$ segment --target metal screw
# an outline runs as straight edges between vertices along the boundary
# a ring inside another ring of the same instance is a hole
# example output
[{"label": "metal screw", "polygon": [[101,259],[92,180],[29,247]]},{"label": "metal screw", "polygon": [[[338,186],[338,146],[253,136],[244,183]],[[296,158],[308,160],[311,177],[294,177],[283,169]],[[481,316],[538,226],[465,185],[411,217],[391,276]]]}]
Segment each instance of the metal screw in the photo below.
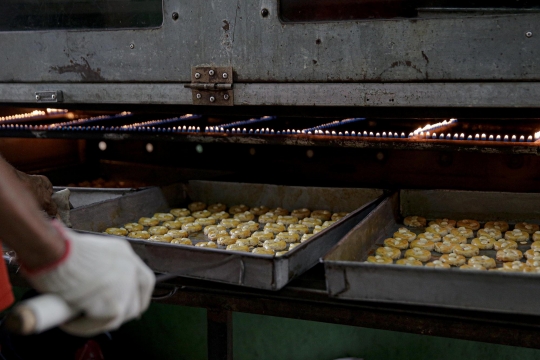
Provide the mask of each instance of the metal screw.
[{"label": "metal screw", "polygon": [[202,97],[203,96],[199,93],[197,93],[196,96],[197,99],[201,99]]},{"label": "metal screw", "polygon": [[215,102],[215,100],[216,100],[214,96],[212,96],[209,98],[210,102]]},{"label": "metal screw", "polygon": [[265,8],[264,7],[261,11],[261,15],[264,17],[267,17],[269,14],[269,10]]},{"label": "metal screw", "polygon": [[527,31],[525,35],[527,35],[525,36],[529,38],[532,37],[533,33],[531,31],[528,31],[528,33]]},{"label": "metal screw", "polygon": [[40,95],[36,94],[35,98],[37,98],[35,99],[39,101],[41,99]]},{"label": "metal screw", "polygon": [[201,77],[201,74],[197,72],[196,74],[195,72],[195,78],[198,79]]},{"label": "metal screw", "polygon": [[210,71],[209,69],[209,75],[212,76],[215,74],[215,71],[211,69]]},{"label": "metal screw", "polygon": [[222,75],[223,79],[227,79],[228,75],[227,73],[223,73]]},{"label": "metal screw", "polygon": [[225,99],[223,100],[228,100],[229,98],[229,94],[224,94],[223,98]]},{"label": "metal screw", "polygon": [[179,17],[179,14],[177,12],[173,12],[172,14],[172,18],[175,22]]},{"label": "metal screw", "polygon": [[54,101],[56,99],[56,95],[54,94],[52,94],[51,97]]},{"label": "metal screw", "polygon": [[135,46],[134,43],[132,43],[129,45],[130,49],[134,49]]}]

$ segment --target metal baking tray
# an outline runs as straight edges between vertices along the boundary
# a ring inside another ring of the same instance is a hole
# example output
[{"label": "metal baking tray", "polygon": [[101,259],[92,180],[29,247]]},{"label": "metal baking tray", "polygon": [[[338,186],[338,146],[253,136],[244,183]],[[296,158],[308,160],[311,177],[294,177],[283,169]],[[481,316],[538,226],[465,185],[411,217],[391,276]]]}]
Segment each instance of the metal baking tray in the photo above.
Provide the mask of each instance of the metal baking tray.
[{"label": "metal baking tray", "polygon": [[327,287],[330,296],[345,299],[373,301],[403,304],[410,304],[484,311],[540,315],[538,300],[540,296],[540,274],[495,272],[491,271],[467,271],[456,269],[441,269],[371,264],[364,262],[373,250],[401,226],[404,217],[414,215],[424,216],[428,218],[475,219],[482,223],[487,221],[504,220],[511,224],[522,221],[540,224],[540,194],[481,192],[438,190],[403,190],[386,199],[372,212],[357,225],[323,258]]},{"label": "metal baking tray", "polygon": [[378,189],[328,188],[284,186],[261,184],[232,183],[205,181],[190,181],[186,184],[176,184],[160,188],[154,187],[128,194],[124,196],[73,210],[70,215],[74,229],[100,233],[108,227],[117,226],[175,207],[184,207],[191,201],[202,201],[208,203],[222,202],[228,205],[245,204],[251,207],[263,205],[273,208],[278,206],[292,210],[296,208],[325,209],[336,212],[346,211],[351,213],[332,226],[315,235],[308,241],[279,257],[190,246],[183,246],[132,239],[128,239],[135,251],[154,271],[263,289],[278,290],[294,278],[310,268],[356,224],[362,220],[382,199],[383,191]]},{"label": "metal baking tray", "polygon": [[75,208],[81,207],[87,205],[104,201],[124,196],[128,193],[136,191],[135,189],[131,188],[99,188],[101,189],[94,188],[72,187],[58,187],[54,186],[53,189],[54,192],[62,190],[66,188],[70,190],[70,198],[69,196],[70,204]]}]

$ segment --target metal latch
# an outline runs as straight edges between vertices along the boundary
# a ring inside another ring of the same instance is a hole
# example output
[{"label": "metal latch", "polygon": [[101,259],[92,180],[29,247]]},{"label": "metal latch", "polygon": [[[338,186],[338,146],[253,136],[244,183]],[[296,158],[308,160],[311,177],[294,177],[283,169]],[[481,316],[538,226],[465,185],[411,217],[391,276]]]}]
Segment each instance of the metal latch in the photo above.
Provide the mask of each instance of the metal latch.
[{"label": "metal latch", "polygon": [[35,98],[37,102],[62,102],[63,100],[63,95],[62,91],[37,91],[39,92],[35,92]]},{"label": "metal latch", "polygon": [[192,67],[191,74],[191,84],[183,85],[187,88],[192,89],[193,105],[208,105],[233,106],[233,72],[232,67],[195,66],[197,67]]}]

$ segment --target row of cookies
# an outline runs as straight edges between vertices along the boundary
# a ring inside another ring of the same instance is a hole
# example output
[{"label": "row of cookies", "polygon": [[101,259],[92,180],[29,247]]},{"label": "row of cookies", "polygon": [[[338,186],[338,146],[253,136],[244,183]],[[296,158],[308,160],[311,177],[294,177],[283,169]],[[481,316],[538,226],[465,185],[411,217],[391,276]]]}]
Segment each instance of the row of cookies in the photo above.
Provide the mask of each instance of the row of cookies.
[{"label": "row of cookies", "polygon": [[293,248],[303,241],[347,215],[347,213],[332,213],[327,210],[296,209],[291,212],[282,208],[270,209],[264,206],[250,208],[244,205],[231,206],[226,213],[226,205],[218,203],[207,206],[201,202],[195,202],[182,209],[171,209],[169,213],[157,213],[150,218],[143,217],[136,223],[125,224],[123,228],[109,228],[104,232],[111,234],[183,245],[193,245],[192,239],[200,238],[203,233],[206,241],[199,241],[195,246],[217,248],[221,246],[226,246],[228,250],[251,251],[257,253],[272,254],[276,251],[285,251]]},{"label": "row of cookies", "polygon": [[297,246],[302,242],[306,241],[314,234],[329,226],[346,214],[332,214],[326,210],[321,210],[310,212],[308,208],[293,210],[290,216],[287,210],[280,208],[277,212],[267,212],[246,223],[236,223],[234,219],[223,219],[220,225],[207,227],[203,230],[209,241],[196,244],[196,246],[211,247],[226,246],[226,250],[250,252],[258,254],[273,255],[281,255]]},{"label": "row of cookies", "polygon": [[438,219],[431,221],[427,224],[426,218],[421,216],[409,216],[404,219],[404,225],[411,228],[435,228],[432,232],[438,232],[435,229],[443,228],[439,233],[444,232],[448,232],[454,228],[465,228],[474,231],[490,232],[483,235],[489,235],[498,239],[503,235],[500,234],[504,233],[506,238],[515,241],[527,241],[531,235],[534,241],[540,240],[540,229],[539,225],[531,223],[523,222],[516,223],[513,230],[509,232],[510,225],[504,221],[490,221],[486,222],[483,229],[480,229],[480,224],[477,220],[465,219],[459,221],[448,219]]},{"label": "row of cookies", "polygon": [[[540,233],[536,224],[518,223],[513,231],[508,231],[508,223],[499,221],[486,223],[485,229],[480,229],[479,223],[474,220],[464,220],[458,221],[446,219],[437,219],[427,224],[426,219],[418,216],[406,218],[404,222],[409,227],[418,229],[427,225],[424,233],[418,235],[405,228],[401,228],[395,233],[393,238],[386,239],[383,247],[377,249],[376,255],[368,258],[369,262],[381,264],[389,264],[396,260],[396,264],[421,266],[423,262],[428,262],[432,257],[431,251],[441,254],[440,258],[426,264],[426,266],[440,268],[447,268],[451,266],[458,266],[463,269],[483,270],[496,268],[496,260],[485,255],[479,256],[480,250],[497,249],[496,259],[504,263],[501,270],[535,272],[540,263],[540,241]],[[517,240],[522,244],[526,244],[531,232],[535,243],[526,251],[527,263],[518,261],[524,256],[518,248]],[[402,260],[400,250],[406,250]],[[478,231],[475,238],[473,229]],[[503,239],[501,231],[506,231]],[[471,243],[467,243],[467,239],[472,239]],[[457,225],[461,227],[454,228]]]}]

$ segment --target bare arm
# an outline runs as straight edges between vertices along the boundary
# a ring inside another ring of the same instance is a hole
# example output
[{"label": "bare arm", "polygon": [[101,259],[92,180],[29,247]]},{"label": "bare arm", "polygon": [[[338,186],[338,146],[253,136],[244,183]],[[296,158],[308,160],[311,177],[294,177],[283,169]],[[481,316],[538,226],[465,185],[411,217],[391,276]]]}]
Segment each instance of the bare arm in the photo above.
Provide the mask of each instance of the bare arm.
[{"label": "bare arm", "polygon": [[65,242],[46,218],[40,210],[37,202],[24,184],[24,180],[18,176],[18,172],[11,167],[4,159],[0,158],[0,239],[11,248],[17,252],[18,256],[28,269],[38,269],[59,260],[65,252]]}]

